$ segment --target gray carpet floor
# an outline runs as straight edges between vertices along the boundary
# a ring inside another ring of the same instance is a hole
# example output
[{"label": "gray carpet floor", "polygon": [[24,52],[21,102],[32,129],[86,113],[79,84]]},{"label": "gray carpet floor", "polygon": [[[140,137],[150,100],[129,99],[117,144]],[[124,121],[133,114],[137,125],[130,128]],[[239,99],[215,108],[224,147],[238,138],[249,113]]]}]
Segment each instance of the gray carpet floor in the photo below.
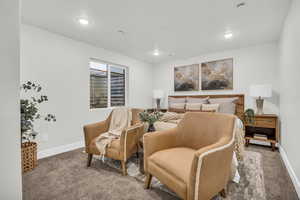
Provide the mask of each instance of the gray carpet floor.
[{"label": "gray carpet floor", "polygon": [[245,149],[249,150],[259,152],[263,155],[263,162],[264,178],[266,194],[268,200],[297,200],[299,199],[296,192],[287,170],[282,160],[278,150],[273,152],[269,147],[260,146],[256,145],[251,145]]},{"label": "gray carpet floor", "polygon": [[[167,200],[177,200],[177,198],[169,194],[158,189],[146,190],[143,187],[143,183],[139,182],[134,178],[128,176],[124,177],[115,169],[101,164],[101,162],[94,162],[90,168],[86,168],[86,154],[82,153],[82,149],[76,150],[40,160],[38,167],[34,170],[23,175],[23,199],[28,200],[100,200],[148,200],[160,199]],[[262,154],[263,158],[263,165],[265,186],[267,199],[274,200],[298,200],[298,198],[289,176],[282,162],[278,151],[272,152],[269,148],[251,145],[247,150],[258,152]]]}]

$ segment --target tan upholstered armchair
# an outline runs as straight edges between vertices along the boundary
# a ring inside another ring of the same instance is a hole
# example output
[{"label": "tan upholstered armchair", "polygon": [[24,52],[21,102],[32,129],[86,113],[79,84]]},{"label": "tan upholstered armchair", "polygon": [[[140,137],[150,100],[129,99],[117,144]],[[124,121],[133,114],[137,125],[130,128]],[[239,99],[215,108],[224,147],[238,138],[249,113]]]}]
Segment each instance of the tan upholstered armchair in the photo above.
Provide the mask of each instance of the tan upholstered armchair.
[{"label": "tan upholstered armchair", "polygon": [[180,197],[185,200],[209,200],[220,192],[222,196],[225,196],[225,189],[229,178],[234,146],[234,134],[235,116],[215,113],[192,113],[186,113],[183,119],[176,128],[150,133],[144,134],[144,166],[147,177],[145,183],[145,187],[149,189],[152,176],[157,178]]},{"label": "tan upholstered armchair", "polygon": [[[124,130],[121,135],[120,139],[115,140],[111,143],[110,147],[107,148],[105,156],[113,159],[120,160],[122,165],[122,169],[123,175],[127,174],[126,166],[126,162],[129,157],[134,153],[138,152],[138,142],[140,138],[143,134],[143,125],[140,123],[138,113],[144,111],[140,109],[132,109],[132,119],[131,123],[134,128],[129,128],[128,131]],[[88,157],[87,166],[90,167],[92,159],[94,154],[97,155],[101,155],[97,148],[95,143],[96,138],[102,133],[107,132],[109,128],[111,117],[111,113],[108,118],[104,121],[84,126],[85,148],[87,154],[88,152]],[[140,125],[141,126],[135,126]]]}]

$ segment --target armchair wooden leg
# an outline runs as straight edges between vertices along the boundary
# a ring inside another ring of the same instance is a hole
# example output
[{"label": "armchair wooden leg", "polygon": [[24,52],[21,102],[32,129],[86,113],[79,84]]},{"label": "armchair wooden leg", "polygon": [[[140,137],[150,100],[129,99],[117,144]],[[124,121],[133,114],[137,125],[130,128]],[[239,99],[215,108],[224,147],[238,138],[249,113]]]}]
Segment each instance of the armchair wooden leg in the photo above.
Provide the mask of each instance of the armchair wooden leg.
[{"label": "armchair wooden leg", "polygon": [[145,181],[145,186],[144,184],[145,189],[149,189],[151,184],[152,176],[150,173],[147,173]]},{"label": "armchair wooden leg", "polygon": [[226,190],[224,189],[223,188],[220,192],[221,197],[226,198],[227,194],[226,195]]},{"label": "armchair wooden leg", "polygon": [[125,177],[127,175],[126,162],[125,161],[121,161],[122,169],[122,173]]},{"label": "armchair wooden leg", "polygon": [[88,154],[87,165],[87,167],[90,167],[91,166],[91,162],[93,157],[93,154]]}]

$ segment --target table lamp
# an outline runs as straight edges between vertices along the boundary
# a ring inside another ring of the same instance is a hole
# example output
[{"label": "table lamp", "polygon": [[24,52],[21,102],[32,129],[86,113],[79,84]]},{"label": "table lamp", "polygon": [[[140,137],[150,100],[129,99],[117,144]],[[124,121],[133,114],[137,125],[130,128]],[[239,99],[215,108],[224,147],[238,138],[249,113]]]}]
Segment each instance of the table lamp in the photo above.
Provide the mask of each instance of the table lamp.
[{"label": "table lamp", "polygon": [[272,86],[268,84],[263,84],[265,85],[251,85],[250,88],[250,96],[256,98],[257,113],[255,114],[262,115],[263,113],[263,107],[264,99],[262,98],[268,98],[272,97]]},{"label": "table lamp", "polygon": [[163,90],[156,89],[158,90],[153,90],[153,98],[156,99],[157,109],[159,112],[160,108],[160,102],[162,98],[163,100],[164,94]]}]

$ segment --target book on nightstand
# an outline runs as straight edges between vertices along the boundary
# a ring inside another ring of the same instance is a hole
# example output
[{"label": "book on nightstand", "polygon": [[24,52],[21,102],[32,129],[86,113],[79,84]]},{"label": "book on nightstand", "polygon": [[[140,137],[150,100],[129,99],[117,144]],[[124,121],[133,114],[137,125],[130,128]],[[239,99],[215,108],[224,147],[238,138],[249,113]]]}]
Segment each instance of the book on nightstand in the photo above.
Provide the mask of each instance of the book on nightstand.
[{"label": "book on nightstand", "polygon": [[266,135],[260,134],[254,134],[253,137],[255,139],[267,140],[268,139]]}]

